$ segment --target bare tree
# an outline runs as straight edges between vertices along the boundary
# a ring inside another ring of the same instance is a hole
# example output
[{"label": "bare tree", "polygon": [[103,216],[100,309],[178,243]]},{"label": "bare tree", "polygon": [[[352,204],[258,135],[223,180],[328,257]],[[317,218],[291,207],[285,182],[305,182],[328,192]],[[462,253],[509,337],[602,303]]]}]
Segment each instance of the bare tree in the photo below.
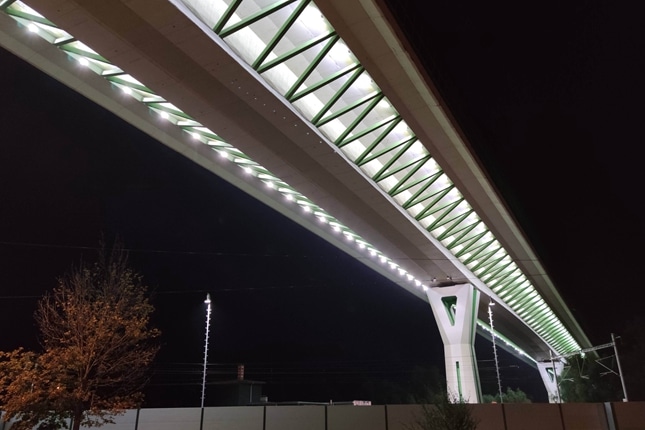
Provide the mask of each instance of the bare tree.
[{"label": "bare tree", "polygon": [[5,418],[19,421],[13,429],[30,428],[44,423],[51,428],[60,428],[66,420],[72,420],[74,430],[78,430],[81,426],[99,426],[111,421],[112,417],[125,409],[138,407],[142,400],[141,392],[147,371],[158,349],[153,340],[159,335],[159,331],[150,327],[150,318],[153,308],[146,297],[146,289],[140,276],[128,267],[126,255],[120,248],[110,253],[102,252],[97,263],[90,265],[82,264],[60,279],[57,287],[39,302],[35,317],[40,333],[44,351],[41,355],[19,349],[9,353],[0,353],[0,406],[6,411]]}]

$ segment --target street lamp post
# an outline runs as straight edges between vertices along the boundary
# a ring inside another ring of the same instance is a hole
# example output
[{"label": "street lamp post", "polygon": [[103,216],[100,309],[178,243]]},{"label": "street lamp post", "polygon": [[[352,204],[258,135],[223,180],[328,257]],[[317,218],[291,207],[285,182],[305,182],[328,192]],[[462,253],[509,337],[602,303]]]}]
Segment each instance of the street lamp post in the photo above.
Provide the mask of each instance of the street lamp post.
[{"label": "street lamp post", "polygon": [[496,372],[500,401],[503,405],[503,397],[498,359],[494,329],[493,322],[493,316],[492,307],[496,304],[491,300],[489,303],[488,309],[489,321],[491,332],[492,341],[494,356]]},{"label": "street lamp post", "polygon": [[211,301],[210,294],[208,294],[204,302],[207,306],[206,319],[205,342],[204,350],[203,371],[202,385],[201,400],[201,409],[200,430],[204,429],[203,428],[204,405],[205,397],[205,391],[207,368],[208,349],[209,343],[209,332],[211,312]]}]

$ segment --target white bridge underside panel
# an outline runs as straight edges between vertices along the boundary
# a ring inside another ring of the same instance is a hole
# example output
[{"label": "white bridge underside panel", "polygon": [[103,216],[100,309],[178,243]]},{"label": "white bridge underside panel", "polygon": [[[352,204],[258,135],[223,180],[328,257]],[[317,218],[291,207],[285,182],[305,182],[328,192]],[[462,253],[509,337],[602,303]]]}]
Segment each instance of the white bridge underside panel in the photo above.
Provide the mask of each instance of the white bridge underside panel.
[{"label": "white bridge underside panel", "polygon": [[[211,146],[195,142],[183,129],[150,115],[148,106],[117,92],[110,82],[68,60],[68,54],[31,33],[4,14],[0,14],[0,44],[47,73],[146,132],[153,137],[244,190],[329,241],[425,301],[425,291],[435,280],[466,280],[502,304],[495,310],[496,329],[537,361],[548,356],[549,346],[535,330],[518,323],[517,314],[455,257],[348,159],[348,155],[329,142],[328,136],[324,135],[234,55],[218,37],[199,27],[171,3],[155,2],[153,12],[148,1],[113,2],[28,0],[27,4],[101,55],[190,116],[186,122],[194,121],[216,133],[226,150],[231,145],[252,159],[248,166],[259,166],[287,183],[290,194],[266,188],[266,183],[238,168],[244,164],[222,160]],[[333,1],[315,2],[408,123],[483,220],[498,237],[549,306],[583,347],[589,344],[508,213],[464,144],[456,141],[454,125],[441,123],[448,120],[435,100],[416,65],[401,49],[400,43],[374,3]],[[305,207],[284,198],[305,195],[313,208],[322,208],[334,218],[323,218],[302,211]],[[337,233],[331,219],[351,228]],[[486,321],[486,305],[480,304],[478,314]],[[374,248],[383,259],[371,258],[367,251]],[[393,56],[382,62],[383,54]]]}]

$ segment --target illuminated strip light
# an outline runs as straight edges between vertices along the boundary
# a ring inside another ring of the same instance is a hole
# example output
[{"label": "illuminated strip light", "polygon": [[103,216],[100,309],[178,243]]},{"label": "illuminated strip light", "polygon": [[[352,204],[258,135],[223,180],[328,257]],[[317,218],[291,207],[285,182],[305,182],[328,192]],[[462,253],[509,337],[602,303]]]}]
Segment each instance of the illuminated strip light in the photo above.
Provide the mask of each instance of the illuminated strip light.
[{"label": "illuminated strip light", "polygon": [[[169,121],[188,133],[193,139],[197,139],[244,168],[261,171],[257,176],[266,184],[271,184],[288,199],[308,208],[313,214],[339,232],[358,243],[357,247],[373,257],[378,257],[383,261],[398,268],[399,266],[363,238],[341,223],[323,209],[257,163],[236,148],[222,140],[213,132],[164,99],[158,96],[133,77],[113,66],[100,67],[96,64],[108,65],[107,60],[92,61],[78,49],[73,53],[66,50],[64,44],[56,45],[55,41],[65,40],[78,42],[68,33],[51,23],[43,24],[46,18],[19,0],[0,10],[2,10],[27,29],[65,52],[80,63],[88,65],[89,69],[109,80],[114,87],[143,103],[165,120]],[[410,285],[426,291],[428,287],[404,270]],[[87,47],[87,56],[94,57],[99,55]],[[36,27],[29,25],[35,21],[30,21],[26,16],[31,16],[38,21]],[[109,76],[105,76],[105,70],[110,70]],[[207,138],[201,139],[206,135],[215,139]],[[53,32],[58,37],[52,37]]]},{"label": "illuminated strip light", "polygon": [[499,339],[504,342],[507,346],[511,348],[519,355],[526,358],[531,361],[537,365],[538,362],[523,350],[499,332],[495,330],[491,330],[490,326],[482,321],[478,319],[477,324],[492,337]]},{"label": "illuminated strip light", "polygon": [[[237,25],[237,30],[226,32],[227,24],[243,22],[243,17],[237,15],[236,10],[221,24],[219,31],[224,30],[221,37],[240,57],[245,62],[258,70],[258,76],[286,97],[285,90],[300,78],[289,68],[285,61],[276,63],[277,55],[272,52],[266,53],[267,42],[250,28],[251,24],[243,26]],[[472,261],[469,265],[464,258],[456,257],[482,279],[488,279],[494,292],[515,295],[518,288],[536,290],[524,275],[510,277],[511,283],[506,280],[511,274],[521,271],[514,261],[506,262],[495,261],[496,256],[487,255],[483,263]],[[441,237],[446,228],[436,224],[444,217],[450,214],[451,220],[458,219],[459,213],[469,213],[469,222],[478,226],[483,223],[447,176],[442,172],[443,185],[437,182],[436,186],[450,191],[441,200],[442,208],[439,208],[439,220],[430,214],[421,219],[416,218],[423,205],[415,205],[407,209],[434,237]],[[181,0],[200,15],[199,19],[210,28],[216,27],[214,22],[206,22],[206,17],[211,20],[223,14],[228,6],[222,2],[210,2],[207,7],[220,10],[204,9],[207,4]],[[333,141],[344,135],[351,137],[354,133],[346,134],[345,127],[337,117],[327,123],[323,118],[335,116],[330,109],[321,119],[325,122],[317,126],[321,132]],[[341,40],[337,39],[331,50],[336,50],[335,61],[346,66],[360,66],[354,59],[354,55]],[[301,100],[292,106],[311,119],[325,104],[311,93],[306,96],[314,106],[308,107],[303,105]],[[552,321],[549,317],[549,323],[556,326],[558,333],[562,327],[568,334],[565,340],[559,340],[553,345],[559,350],[580,348],[560,320]],[[362,68],[358,80],[368,82],[358,85],[363,87],[365,98],[375,93],[377,88]],[[496,254],[505,252],[499,242],[493,237],[491,243],[476,253],[486,255],[489,249],[497,249]],[[374,179],[386,192],[392,189],[396,181],[393,177]],[[379,107],[389,111],[391,117],[397,115],[389,101],[384,98],[379,103]],[[321,35],[336,33],[325,18],[320,13],[325,29],[321,31]],[[549,333],[555,330],[540,323],[532,327],[538,333]],[[358,152],[349,150],[349,146],[342,146],[342,150],[352,161],[356,160]],[[268,73],[257,67],[272,61],[276,64]],[[417,145],[415,151],[430,156],[423,145]],[[397,127],[409,132],[409,127],[402,121]],[[405,191],[397,200],[399,204],[408,197]],[[455,238],[449,235],[440,240],[443,244]],[[304,2],[297,2],[295,8],[305,4],[305,13],[310,7]],[[505,270],[498,271],[497,264],[505,264]],[[375,159],[379,172],[384,165]],[[541,307],[536,304],[533,311],[541,312]],[[308,25],[313,19],[311,15],[307,20]],[[459,206],[451,207],[450,202],[454,202]],[[369,176],[364,166],[359,166]],[[434,206],[425,209],[435,211]],[[399,161],[401,153],[393,162]],[[439,166],[435,163],[435,169],[439,171]],[[286,31],[280,36],[285,38]],[[364,145],[360,151],[366,151]],[[257,9],[263,10],[258,4]],[[495,278],[504,275],[502,279]],[[263,60],[259,59],[266,54]]]}]

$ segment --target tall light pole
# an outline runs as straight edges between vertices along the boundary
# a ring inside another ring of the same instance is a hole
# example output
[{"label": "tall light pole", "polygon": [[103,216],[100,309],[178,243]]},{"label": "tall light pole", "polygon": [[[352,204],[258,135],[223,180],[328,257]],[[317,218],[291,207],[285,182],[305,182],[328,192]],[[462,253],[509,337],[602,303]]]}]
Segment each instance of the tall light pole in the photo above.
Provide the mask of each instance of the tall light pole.
[{"label": "tall light pole", "polygon": [[611,337],[613,346],[614,347],[614,351],[616,358],[618,370],[621,383],[623,392],[623,401],[626,402],[628,401],[627,393],[624,379],[620,361],[616,344],[616,338],[613,333],[611,333]]},{"label": "tall light pole", "polygon": [[208,354],[209,338],[209,331],[211,311],[211,301],[210,294],[207,294],[206,298],[204,302],[207,306],[206,319],[205,342],[204,350],[203,373],[202,383],[201,404],[201,409],[200,430],[202,430],[203,426],[204,405],[205,397],[205,387],[206,383],[207,363]]},{"label": "tall light pole", "polygon": [[499,367],[495,336],[493,322],[493,316],[492,307],[496,304],[492,300],[489,302],[488,309],[489,321],[490,325],[492,341],[496,371],[498,387],[500,398],[500,403],[504,404],[503,403],[503,396],[501,382]]},{"label": "tall light pole", "polygon": [[[551,360],[554,381],[556,386],[557,398],[557,403],[562,403],[562,399],[560,389],[560,384],[557,378],[557,373],[555,363],[555,358],[551,349],[550,348],[549,352]],[[558,361],[560,358],[562,357],[558,357]]]}]

